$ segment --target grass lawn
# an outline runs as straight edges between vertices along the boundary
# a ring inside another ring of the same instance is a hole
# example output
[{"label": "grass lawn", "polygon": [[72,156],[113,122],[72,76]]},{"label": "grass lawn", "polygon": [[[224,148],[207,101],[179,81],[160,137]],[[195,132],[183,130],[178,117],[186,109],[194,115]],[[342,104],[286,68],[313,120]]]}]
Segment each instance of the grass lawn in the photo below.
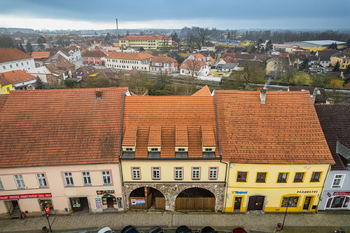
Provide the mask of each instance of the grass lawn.
[{"label": "grass lawn", "polygon": [[[209,70],[209,73],[213,75],[215,77],[222,77],[228,74],[225,73],[227,72],[219,72],[211,70]],[[219,75],[220,74],[222,75]]]}]

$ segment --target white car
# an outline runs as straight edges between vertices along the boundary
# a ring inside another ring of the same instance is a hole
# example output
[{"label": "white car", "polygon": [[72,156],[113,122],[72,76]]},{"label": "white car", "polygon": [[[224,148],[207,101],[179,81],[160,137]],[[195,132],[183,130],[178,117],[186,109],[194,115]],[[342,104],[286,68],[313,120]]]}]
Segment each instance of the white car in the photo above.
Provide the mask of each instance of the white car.
[{"label": "white car", "polygon": [[114,233],[116,232],[111,229],[112,228],[107,227],[105,227],[101,229],[97,232],[100,233]]}]

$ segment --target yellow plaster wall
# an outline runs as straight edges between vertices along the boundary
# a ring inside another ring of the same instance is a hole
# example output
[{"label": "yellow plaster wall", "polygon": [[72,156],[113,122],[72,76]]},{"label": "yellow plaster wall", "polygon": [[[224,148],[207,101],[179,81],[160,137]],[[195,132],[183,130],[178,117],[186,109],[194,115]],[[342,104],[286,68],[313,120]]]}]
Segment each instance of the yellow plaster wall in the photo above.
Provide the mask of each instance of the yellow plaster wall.
[{"label": "yellow plaster wall", "polygon": [[9,94],[10,92],[8,91],[7,90],[8,87],[10,91],[14,90],[13,89],[13,88],[12,84],[8,84],[8,85],[1,86],[0,84],[0,87],[4,90],[4,94]]},{"label": "yellow plaster wall", "polygon": [[[154,181],[152,178],[152,167],[161,167],[161,177],[160,182],[177,182],[179,181],[174,179],[174,171],[175,167],[183,167],[183,181],[192,181],[192,167],[201,167],[201,179],[198,181],[225,181],[225,175],[226,165],[217,161],[122,161],[122,169],[124,182],[128,182],[133,181],[131,171],[132,167],[141,167],[141,179],[138,181],[146,182],[150,182]],[[218,180],[209,180],[209,167],[218,167]]]},{"label": "yellow plaster wall", "polygon": [[[281,207],[282,198],[285,196],[299,196],[298,204],[297,207],[292,207],[288,208],[288,212],[295,212],[302,211],[304,201],[306,196],[312,196],[309,211],[316,211],[311,209],[312,205],[317,205],[319,198],[321,195],[322,188],[329,166],[330,165],[324,164],[288,165],[276,164],[231,164],[226,198],[225,203],[227,213],[233,211],[234,199],[237,195],[243,197],[240,212],[246,212],[248,205],[249,197],[255,195],[260,195],[265,196],[265,201],[263,210],[266,212],[284,212],[287,207]],[[237,171],[248,172],[246,182],[237,182]],[[256,183],[257,172],[266,172],[266,183]],[[286,183],[277,183],[278,175],[280,172],[289,173]],[[305,172],[304,176],[304,180],[301,184],[300,182],[294,183],[294,177],[296,172]],[[320,182],[310,182],[311,178],[312,172],[322,172]]]}]

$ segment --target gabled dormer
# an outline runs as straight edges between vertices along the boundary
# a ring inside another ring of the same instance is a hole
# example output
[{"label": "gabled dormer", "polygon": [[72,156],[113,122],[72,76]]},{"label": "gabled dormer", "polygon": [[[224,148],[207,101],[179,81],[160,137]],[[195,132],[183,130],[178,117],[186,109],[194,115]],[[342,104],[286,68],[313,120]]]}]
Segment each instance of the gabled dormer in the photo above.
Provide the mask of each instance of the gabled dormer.
[{"label": "gabled dormer", "polygon": [[202,142],[202,146],[203,158],[215,158],[216,141],[215,139],[214,128],[211,126],[201,126]]},{"label": "gabled dormer", "polygon": [[151,125],[149,129],[148,148],[148,158],[160,158],[161,150],[161,126],[159,125]]},{"label": "gabled dormer", "polygon": [[135,154],[136,145],[137,133],[137,126],[127,126],[125,130],[124,136],[122,144],[122,148],[123,152],[122,157],[125,158],[134,158]]},{"label": "gabled dormer", "polygon": [[175,131],[175,158],[188,158],[188,133],[187,126],[176,126]]}]

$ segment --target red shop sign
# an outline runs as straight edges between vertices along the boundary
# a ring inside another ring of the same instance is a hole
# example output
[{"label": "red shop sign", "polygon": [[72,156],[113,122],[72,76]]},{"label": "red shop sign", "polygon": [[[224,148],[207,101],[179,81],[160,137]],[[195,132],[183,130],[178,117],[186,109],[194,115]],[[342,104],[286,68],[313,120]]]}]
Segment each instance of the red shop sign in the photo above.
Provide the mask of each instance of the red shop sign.
[{"label": "red shop sign", "polygon": [[37,198],[45,198],[52,197],[51,193],[41,193],[37,194],[26,194],[12,195],[8,195],[0,196],[0,200],[4,200],[19,199]]},{"label": "red shop sign", "polygon": [[350,195],[350,192],[335,192],[334,191],[333,196],[342,195]]}]

